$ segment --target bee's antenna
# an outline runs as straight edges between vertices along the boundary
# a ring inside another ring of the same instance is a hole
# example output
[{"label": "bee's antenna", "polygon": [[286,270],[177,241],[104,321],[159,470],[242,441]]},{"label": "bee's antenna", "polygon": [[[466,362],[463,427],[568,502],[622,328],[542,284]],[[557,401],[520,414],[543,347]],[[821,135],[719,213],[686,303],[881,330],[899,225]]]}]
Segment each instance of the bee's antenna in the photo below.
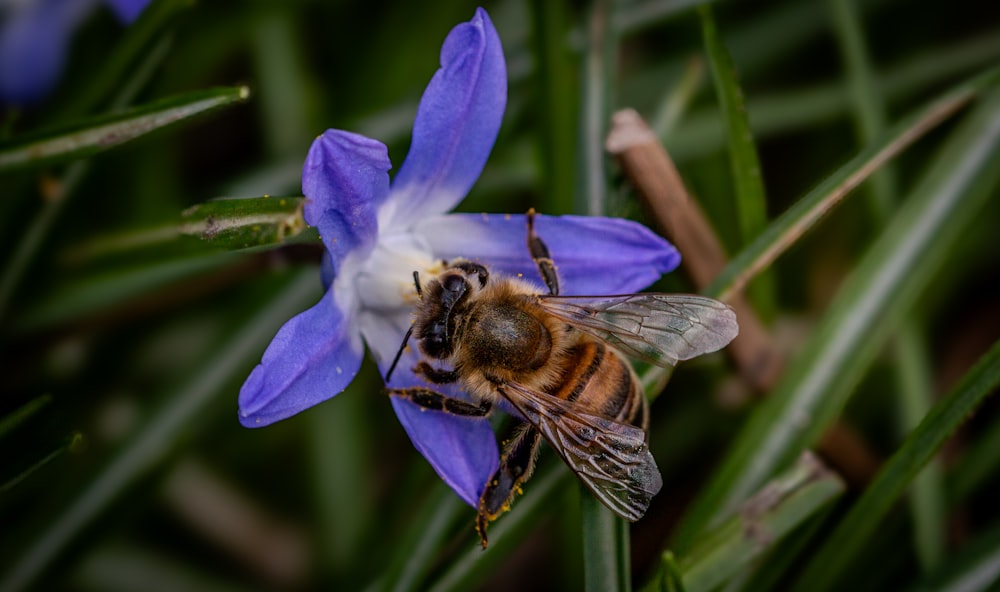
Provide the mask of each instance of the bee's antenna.
[{"label": "bee's antenna", "polygon": [[395,356],[393,361],[386,374],[385,381],[386,385],[388,383],[394,370],[396,367],[407,345],[408,341],[412,334],[414,328],[412,324],[405,335],[400,347]]},{"label": "bee's antenna", "polygon": [[416,290],[418,297],[422,297],[422,290],[420,281],[419,276],[419,271],[415,270],[413,273],[413,276]]},{"label": "bee's antenna", "polygon": [[[395,356],[393,361],[386,374],[385,378],[385,382],[388,383],[394,370],[396,367],[400,359],[402,354],[407,346],[408,341],[412,334],[414,327],[412,324],[405,335],[400,347]],[[422,298],[422,289],[419,276],[419,271],[414,270],[413,273],[414,284],[418,297]]]}]

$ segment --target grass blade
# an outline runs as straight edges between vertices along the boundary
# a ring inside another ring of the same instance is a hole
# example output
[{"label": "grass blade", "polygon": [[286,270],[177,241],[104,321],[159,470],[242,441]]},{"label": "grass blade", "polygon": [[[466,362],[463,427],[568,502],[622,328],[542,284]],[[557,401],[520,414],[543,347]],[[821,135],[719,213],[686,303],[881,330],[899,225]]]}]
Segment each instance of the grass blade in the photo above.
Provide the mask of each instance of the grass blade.
[{"label": "grass blade", "polygon": [[31,400],[0,418],[0,438],[4,437],[52,402],[52,396],[48,394],[44,394]]},{"label": "grass blade", "polygon": [[883,140],[867,147],[819,184],[776,219],[749,245],[731,261],[715,281],[703,293],[724,300],[728,299],[731,293],[741,290],[749,280],[768,267],[820,219],[834,207],[851,191],[889,160],[898,154],[927,132],[968,104],[985,90],[1000,83],[1000,68],[993,68],[958,85],[894,127]]},{"label": "grass blade", "polygon": [[565,43],[568,16],[566,3],[561,1],[537,0],[529,3],[533,29],[533,44],[537,65],[533,76],[539,88],[539,108],[535,110],[538,115],[543,191],[546,201],[545,209],[554,213],[569,212],[573,210],[574,151],[576,130],[578,94],[573,91],[574,81],[573,63]]},{"label": "grass blade", "polygon": [[285,320],[315,301],[319,288],[314,269],[295,275],[295,280],[254,318],[248,320],[247,324],[212,358],[207,360],[202,370],[180,386],[159,411],[150,415],[149,419],[92,480],[77,493],[66,506],[50,515],[46,527],[25,537],[0,578],[0,590],[17,590],[25,588],[47,570],[53,560],[100,514],[106,511],[126,488],[164,459],[173,448],[181,431],[188,430],[199,414],[221,393],[231,397],[233,393],[221,392],[221,387],[246,369],[248,360],[259,353],[260,345],[268,340]]},{"label": "grass blade", "polygon": [[1000,383],[1000,340],[992,347],[963,378],[950,394],[935,406],[887,463],[879,474],[825,542],[801,575],[799,582],[813,591],[831,588],[859,551],[870,534],[875,531],[892,505],[922,469],[940,449],[947,438],[953,434],[978,406]]},{"label": "grass blade", "polygon": [[[490,531],[490,546],[487,553],[471,541],[466,551],[454,559],[443,572],[430,585],[422,587],[430,592],[464,591],[473,589],[488,578],[498,563],[515,550],[517,545],[523,538],[520,534],[538,525],[540,516],[550,511],[552,497],[569,481],[571,473],[557,463],[550,463],[539,468],[531,480],[530,489],[501,520],[497,521]],[[473,541],[471,529],[469,540]]]},{"label": "grass blade", "polygon": [[197,91],[164,99],[117,114],[95,117],[63,129],[33,133],[13,140],[0,146],[0,173],[27,166],[38,166],[55,162],[83,158],[101,152],[162,128],[222,107],[245,101],[249,96],[249,88],[242,86]]},{"label": "grass blade", "polygon": [[18,472],[19,473],[0,484],[0,496],[17,486],[21,482],[37,471],[45,466],[63,454],[69,452],[75,448],[79,448],[84,439],[82,434],[75,432],[64,438],[55,444],[45,453],[39,458],[31,462],[29,466]]},{"label": "grass blade", "polygon": [[913,592],[976,592],[984,590],[996,590],[996,584],[1000,579],[1000,525],[994,525],[950,559],[948,566],[931,575],[912,588]]},{"label": "grass blade", "polygon": [[699,531],[730,510],[774,472],[817,439],[843,407],[853,387],[874,358],[887,335],[942,266],[949,248],[987,199],[1000,171],[993,165],[1000,142],[1000,95],[992,94],[961,123],[918,185],[915,193],[901,209],[843,286],[803,351],[789,367],[775,393],[755,411],[731,447],[731,451],[707,489],[690,510],[677,534],[678,549],[685,549]]},{"label": "grass blade", "polygon": [[[688,592],[707,592],[713,590],[741,572],[753,562],[774,548],[785,536],[822,510],[845,490],[844,482],[809,453],[805,453],[789,471],[773,480],[745,504],[739,512],[699,539],[698,543],[676,562],[683,579],[684,589]],[[652,589],[669,590],[668,579],[657,586],[646,586],[648,592]],[[670,571],[664,570],[662,575],[668,575]]]},{"label": "grass blade", "polygon": [[[742,239],[739,244],[746,245],[767,226],[767,204],[760,163],[753,137],[742,91],[737,80],[735,66],[719,35],[710,6],[704,4],[698,8],[703,40],[728,138],[729,157],[734,189],[734,209]],[[751,300],[769,317],[773,313],[775,288],[773,276],[765,274],[757,278],[751,291]]]}]

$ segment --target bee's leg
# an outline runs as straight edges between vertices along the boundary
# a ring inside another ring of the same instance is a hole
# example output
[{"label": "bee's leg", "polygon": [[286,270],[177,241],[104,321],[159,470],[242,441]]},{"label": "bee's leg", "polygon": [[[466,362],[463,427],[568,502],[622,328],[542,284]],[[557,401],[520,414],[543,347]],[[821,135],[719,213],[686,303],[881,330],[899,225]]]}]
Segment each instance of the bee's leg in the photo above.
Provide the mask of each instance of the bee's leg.
[{"label": "bee's leg", "polygon": [[498,469],[487,483],[478,505],[477,530],[480,536],[483,549],[488,545],[487,535],[487,525],[502,513],[508,510],[513,499],[520,492],[521,486],[532,474],[541,436],[535,428],[526,423],[517,421],[513,429],[513,435],[505,444]]},{"label": "bee's leg", "polygon": [[535,212],[533,208],[528,211],[526,216],[527,224],[527,246],[543,280],[548,288],[550,295],[559,295],[559,281],[554,262],[552,260],[548,248],[542,239],[535,233],[534,226],[534,222]]},{"label": "bee's leg", "polygon": [[447,412],[454,415],[466,417],[485,417],[492,411],[492,404],[488,401],[482,401],[477,405],[447,396],[431,389],[415,387],[411,388],[389,389],[387,394],[404,398],[425,409]]},{"label": "bee's leg", "polygon": [[414,369],[415,373],[423,376],[435,384],[445,384],[457,382],[458,377],[457,371],[452,370],[447,370],[435,368],[426,362],[420,361]]}]

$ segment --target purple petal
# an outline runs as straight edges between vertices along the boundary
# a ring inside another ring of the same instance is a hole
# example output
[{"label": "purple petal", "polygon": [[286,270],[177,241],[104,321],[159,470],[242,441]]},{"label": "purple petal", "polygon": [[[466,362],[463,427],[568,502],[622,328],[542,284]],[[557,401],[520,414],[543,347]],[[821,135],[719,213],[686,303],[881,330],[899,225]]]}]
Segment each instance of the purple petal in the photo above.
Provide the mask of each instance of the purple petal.
[{"label": "purple petal", "polygon": [[426,410],[407,400],[395,396],[390,398],[399,420],[417,449],[428,461],[443,481],[447,484],[470,506],[477,507],[479,498],[488,480],[497,469],[499,462],[498,448],[489,421],[482,419],[465,418],[438,411]]},{"label": "purple petal", "polygon": [[[662,275],[676,268],[681,256],[671,244],[639,223],[619,218],[536,215],[536,232],[547,245],[558,272],[562,294],[597,295],[637,292],[647,287]],[[509,275],[522,277],[542,285],[537,269],[529,254],[526,244],[526,221],[524,215],[455,214],[435,217],[420,222],[415,228],[429,243],[436,257],[448,260],[460,257],[478,261]]]},{"label": "purple petal", "polygon": [[19,3],[4,7],[5,14],[0,24],[0,101],[23,104],[39,100],[55,85],[62,71],[68,43],[75,28],[88,12],[89,3],[72,0],[38,0],[33,2]]},{"label": "purple petal", "polygon": [[478,8],[473,19],[454,28],[444,42],[441,53],[441,67],[433,77],[422,98],[414,125],[413,138],[408,155],[393,182],[393,201],[392,224],[405,224],[425,216],[444,213],[462,200],[481,173],[498,133],[506,103],[507,86],[504,56],[498,35],[485,11]]},{"label": "purple petal", "polygon": [[[390,398],[400,421],[415,447],[428,461],[440,477],[465,501],[475,507],[486,483],[498,466],[499,455],[495,437],[489,422],[485,419],[465,418],[437,411],[423,409],[409,401],[395,396]],[[363,310],[360,323],[366,342],[384,376],[395,355],[410,324],[410,312],[402,308],[398,314],[380,314]],[[415,376],[411,370],[419,359],[416,343],[411,340],[409,349],[402,356],[388,384],[387,388],[428,387],[425,379]],[[468,396],[453,385],[434,385],[435,389],[450,397],[468,400]]]},{"label": "purple petal", "polygon": [[336,303],[331,289],[318,304],[289,320],[278,332],[265,352],[261,362],[252,372],[245,382],[239,394],[239,418],[244,427],[261,427],[286,418],[328,399],[341,392],[351,381],[359,369],[363,354],[363,346],[360,338]]},{"label": "purple petal", "polygon": [[304,212],[305,221],[318,228],[324,244],[331,255],[334,274],[339,273],[340,265],[347,254],[357,249],[364,253],[374,246],[378,232],[376,211],[388,195],[389,186],[388,171],[391,166],[385,145],[357,134],[336,130],[328,130],[315,140],[310,149],[303,170],[302,188],[307,200]]},{"label": "purple petal", "polygon": [[116,15],[120,22],[124,24],[130,24],[137,18],[150,2],[150,0],[107,0],[107,3]]}]

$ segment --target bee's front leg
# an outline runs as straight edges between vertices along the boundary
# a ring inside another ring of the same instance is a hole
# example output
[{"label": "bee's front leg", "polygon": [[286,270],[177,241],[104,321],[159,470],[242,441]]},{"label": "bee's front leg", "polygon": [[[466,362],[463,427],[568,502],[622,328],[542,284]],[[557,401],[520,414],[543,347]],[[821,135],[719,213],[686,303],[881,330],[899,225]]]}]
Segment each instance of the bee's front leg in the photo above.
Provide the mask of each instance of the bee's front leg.
[{"label": "bee's front leg", "polygon": [[488,401],[482,401],[477,405],[447,396],[442,393],[426,388],[415,387],[411,388],[404,388],[388,389],[388,395],[402,397],[425,409],[441,411],[464,417],[486,417],[492,410],[492,404]]},{"label": "bee's front leg", "polygon": [[446,370],[433,367],[425,361],[420,361],[414,369],[415,374],[423,376],[435,384],[449,384],[458,381],[458,373],[453,370]]},{"label": "bee's front leg", "polygon": [[507,441],[497,470],[487,483],[478,505],[477,530],[480,536],[482,547],[486,548],[488,543],[487,534],[487,525],[501,514],[509,509],[514,497],[520,492],[521,486],[532,474],[541,436],[536,429],[528,424],[518,421],[514,427],[513,436]]},{"label": "bee's front leg", "polygon": [[527,244],[529,252],[537,267],[539,272],[549,291],[549,295],[558,295],[560,290],[558,275],[553,261],[546,244],[537,234],[534,227],[535,210],[533,208],[528,211],[526,216],[527,226]]}]

